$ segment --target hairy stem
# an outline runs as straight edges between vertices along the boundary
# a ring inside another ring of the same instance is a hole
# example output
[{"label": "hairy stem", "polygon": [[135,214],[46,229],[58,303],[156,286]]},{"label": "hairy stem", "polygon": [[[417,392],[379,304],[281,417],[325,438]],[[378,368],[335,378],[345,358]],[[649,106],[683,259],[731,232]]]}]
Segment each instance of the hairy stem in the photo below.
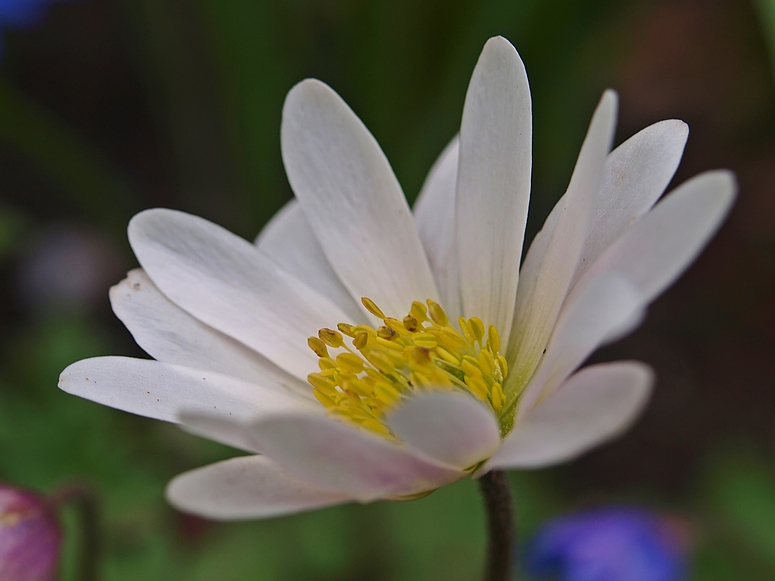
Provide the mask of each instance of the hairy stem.
[{"label": "hairy stem", "polygon": [[488,538],[488,551],[485,577],[485,581],[512,581],[515,561],[515,512],[508,480],[505,472],[501,470],[493,470],[479,479],[480,488],[484,498],[484,503],[487,516]]}]

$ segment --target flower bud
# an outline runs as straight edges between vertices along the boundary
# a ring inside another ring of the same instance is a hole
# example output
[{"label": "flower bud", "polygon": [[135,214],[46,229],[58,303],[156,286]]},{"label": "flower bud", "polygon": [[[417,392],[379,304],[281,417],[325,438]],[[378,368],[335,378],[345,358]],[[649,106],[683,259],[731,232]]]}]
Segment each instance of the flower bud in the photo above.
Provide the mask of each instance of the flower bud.
[{"label": "flower bud", "polygon": [[56,577],[62,537],[56,513],[47,499],[34,493],[0,484],[0,578],[4,581],[54,581]]}]

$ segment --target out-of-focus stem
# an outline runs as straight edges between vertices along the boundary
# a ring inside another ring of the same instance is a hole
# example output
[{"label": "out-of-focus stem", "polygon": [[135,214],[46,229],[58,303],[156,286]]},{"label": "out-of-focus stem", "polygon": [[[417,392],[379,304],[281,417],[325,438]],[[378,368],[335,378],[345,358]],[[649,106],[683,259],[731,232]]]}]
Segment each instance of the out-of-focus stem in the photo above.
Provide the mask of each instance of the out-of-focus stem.
[{"label": "out-of-focus stem", "polygon": [[78,573],[76,578],[82,581],[96,581],[100,580],[101,545],[100,524],[98,502],[93,490],[87,485],[75,484],[64,487],[49,497],[56,507],[72,506],[77,510],[80,522],[80,533],[77,568]]},{"label": "out-of-focus stem", "polygon": [[487,514],[488,540],[488,551],[484,581],[510,581],[513,577],[513,573],[515,562],[515,511],[508,480],[505,471],[495,470],[488,473],[479,479],[480,488],[484,498],[485,509]]}]

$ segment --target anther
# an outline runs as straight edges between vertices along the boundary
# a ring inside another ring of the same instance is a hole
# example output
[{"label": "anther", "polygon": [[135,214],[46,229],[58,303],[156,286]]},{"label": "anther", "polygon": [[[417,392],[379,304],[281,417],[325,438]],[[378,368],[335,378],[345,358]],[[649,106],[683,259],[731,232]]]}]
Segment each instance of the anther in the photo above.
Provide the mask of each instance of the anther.
[{"label": "anther", "polygon": [[406,335],[407,331],[402,322],[394,318],[388,317],[384,319],[385,325],[393,330],[400,335]]},{"label": "anther", "polygon": [[468,321],[468,327],[471,333],[477,341],[481,341],[484,335],[485,329],[484,324],[480,318],[476,317],[471,317]]},{"label": "anther", "polygon": [[354,337],[353,344],[358,350],[362,350],[367,346],[369,337],[368,333],[364,332],[358,332]]},{"label": "anther", "polygon": [[438,340],[434,336],[429,333],[416,333],[412,338],[413,343],[417,346],[427,349],[432,349],[438,346]]},{"label": "anther", "polygon": [[371,395],[372,391],[366,383],[362,381],[357,379],[348,380],[343,383],[343,387],[346,391],[350,391],[354,392],[362,397],[367,397]]},{"label": "anther", "polygon": [[490,352],[486,350],[480,350],[477,358],[479,365],[484,373],[491,376],[495,370],[495,363],[492,356]]},{"label": "anther", "polygon": [[465,341],[463,337],[458,334],[455,330],[449,327],[442,327],[438,332],[437,336],[439,341],[446,347],[453,350],[457,350],[462,349],[465,345]]},{"label": "anther", "polygon": [[395,368],[394,363],[390,357],[378,351],[371,351],[364,353],[364,357],[380,372],[387,375],[393,372]]},{"label": "anther", "polygon": [[498,358],[498,362],[502,375],[503,379],[504,378],[508,375],[508,365],[507,361],[504,356],[499,356]]},{"label": "anther", "polygon": [[337,364],[344,369],[355,373],[359,373],[363,371],[363,359],[352,353],[340,353],[335,360]]},{"label": "anther", "polygon": [[430,353],[428,349],[418,346],[408,347],[405,352],[414,362],[423,365],[431,362]]},{"label": "anther", "polygon": [[367,310],[371,314],[380,319],[384,319],[385,317],[384,313],[378,307],[375,302],[367,297],[362,297],[361,301],[363,305]]},{"label": "anther", "polygon": [[393,340],[389,339],[385,339],[379,336],[373,339],[376,345],[378,345],[390,350],[399,351],[403,351],[403,346],[400,342]]},{"label": "anther", "polygon": [[458,327],[463,335],[466,341],[470,343],[474,343],[475,339],[471,333],[470,329],[469,329],[467,320],[462,316],[458,318]]},{"label": "anther", "polygon": [[318,365],[321,371],[332,370],[336,368],[336,364],[333,360],[328,357],[322,357],[318,359]]},{"label": "anther", "polygon": [[420,322],[428,321],[427,314],[427,310],[424,304],[418,301],[414,301],[411,306],[410,315]]},{"label": "anther", "polygon": [[478,397],[482,400],[486,400],[488,395],[487,385],[481,377],[466,376],[465,381],[466,384],[472,392],[472,393]]},{"label": "anther", "polygon": [[473,358],[469,356],[465,356],[462,361],[460,365],[462,370],[466,376],[475,377],[482,377],[482,371],[477,364],[472,361]]},{"label": "anther", "polygon": [[333,348],[338,348],[344,345],[342,334],[332,329],[328,328],[321,328],[318,333],[319,338],[327,345]]},{"label": "anther", "polygon": [[328,357],[328,352],[325,344],[322,340],[317,337],[308,337],[308,345],[313,352],[319,357]]},{"label": "anther", "polygon": [[454,365],[458,365],[460,362],[460,358],[456,355],[448,351],[444,348],[440,346],[436,348],[436,353],[445,361]]},{"label": "anther", "polygon": [[331,397],[317,388],[313,388],[313,394],[320,403],[326,407],[331,408],[336,406],[336,401]]},{"label": "anther", "polygon": [[[385,414],[405,395],[423,389],[465,389],[500,415],[505,404],[502,383],[508,372],[507,360],[499,354],[500,338],[494,326],[485,326],[481,319],[459,317],[455,325],[450,322],[447,314],[439,304],[429,298],[425,303],[413,302],[409,314],[401,319],[386,316],[373,300],[363,297],[362,303],[368,312],[384,322],[379,327],[362,324],[339,323],[335,329],[321,328],[317,337],[308,338],[308,345],[318,356],[319,372],[308,375],[314,397],[332,413],[342,419],[391,438],[391,433],[385,421]],[[355,351],[346,345],[345,336],[350,338]],[[329,349],[342,350],[329,355]]]},{"label": "anther", "polygon": [[315,388],[327,394],[333,393],[336,389],[334,382],[329,379],[318,373],[312,373],[307,376],[308,382]]},{"label": "anther", "polygon": [[337,327],[341,333],[350,337],[355,337],[355,326],[345,323],[338,323]]},{"label": "anther", "polygon": [[377,330],[377,336],[383,339],[390,340],[396,339],[398,337],[398,333],[392,328],[387,326],[380,326]]},{"label": "anther", "polygon": [[449,321],[445,312],[439,304],[429,298],[427,301],[431,318],[436,324],[441,325],[448,325]]},{"label": "anther", "polygon": [[488,329],[488,339],[487,344],[492,353],[496,353],[500,351],[500,338],[497,330],[494,325],[490,325]]}]

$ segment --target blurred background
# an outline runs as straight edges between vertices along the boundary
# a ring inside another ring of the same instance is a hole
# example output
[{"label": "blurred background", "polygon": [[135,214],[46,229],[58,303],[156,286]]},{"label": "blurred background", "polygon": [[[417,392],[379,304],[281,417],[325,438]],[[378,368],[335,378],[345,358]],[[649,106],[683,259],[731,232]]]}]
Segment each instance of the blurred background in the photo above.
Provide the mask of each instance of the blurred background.
[{"label": "blurred background", "polygon": [[[380,141],[409,199],[413,201],[432,162],[457,129],[468,79],[485,40],[495,34],[505,35],[520,51],[530,76],[534,107],[535,162],[528,240],[533,236],[566,186],[591,113],[603,89],[613,87],[621,96],[617,143],[649,124],[665,118],[683,118],[692,130],[674,185],[705,169],[729,167],[739,176],[740,195],[730,219],[691,270],[651,307],[647,321],[636,333],[595,355],[594,359],[640,359],[656,367],[658,378],[655,396],[643,419],[624,437],[562,468],[511,474],[522,539],[551,517],[602,505],[636,505],[669,517],[690,553],[692,580],[775,579],[775,52],[775,2],[735,0],[285,0],[72,0],[0,1],[0,481],[48,492],[74,481],[90,483],[99,493],[103,531],[103,577],[107,580],[478,580],[484,551],[484,517],[475,483],[465,480],[418,501],[342,507],[271,521],[218,524],[179,514],[163,502],[163,485],[178,472],[234,455],[233,451],[172,428],[63,394],[56,387],[59,371],[77,359],[106,354],[143,355],[109,308],[107,289],[136,264],[124,235],[128,218],[141,209],[163,205],[203,216],[251,239],[291,195],[282,167],[279,144],[280,112],[286,92],[303,77],[319,77],[340,93]],[[79,530],[77,516],[66,511],[63,580],[71,580]]]}]

